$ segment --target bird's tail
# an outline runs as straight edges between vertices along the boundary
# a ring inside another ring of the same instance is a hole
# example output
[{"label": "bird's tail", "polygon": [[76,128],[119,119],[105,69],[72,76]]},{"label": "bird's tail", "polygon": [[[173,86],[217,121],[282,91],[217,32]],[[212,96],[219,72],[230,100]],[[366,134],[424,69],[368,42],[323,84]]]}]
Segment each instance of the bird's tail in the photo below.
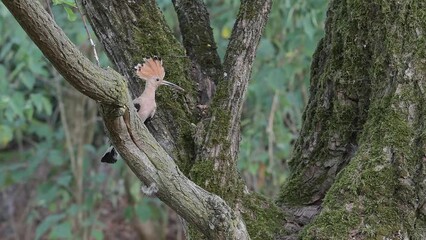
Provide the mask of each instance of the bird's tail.
[{"label": "bird's tail", "polygon": [[104,155],[101,159],[101,162],[103,162],[107,163],[112,164],[116,162],[118,158],[118,154],[114,147],[111,145],[107,150]]}]

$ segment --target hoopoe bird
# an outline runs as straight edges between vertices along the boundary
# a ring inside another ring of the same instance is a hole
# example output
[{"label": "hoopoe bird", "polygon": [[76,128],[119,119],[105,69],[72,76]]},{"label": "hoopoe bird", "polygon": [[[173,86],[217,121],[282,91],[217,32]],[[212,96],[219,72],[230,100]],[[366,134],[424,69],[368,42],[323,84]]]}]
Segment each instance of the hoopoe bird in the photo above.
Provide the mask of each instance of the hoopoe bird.
[{"label": "hoopoe bird", "polygon": [[[182,88],[168,81],[164,80],[165,74],[165,70],[161,58],[155,56],[152,58],[148,57],[143,59],[145,63],[141,64],[137,64],[135,67],[136,73],[137,76],[146,82],[144,91],[140,96],[133,100],[134,107],[135,107],[139,116],[143,123],[148,119],[153,117],[155,113],[157,105],[155,99],[155,92],[159,86],[164,85],[172,87],[181,91],[185,91]],[[113,146],[110,146],[102,158],[101,162],[111,163],[111,164],[116,162],[118,157],[118,153]]]}]

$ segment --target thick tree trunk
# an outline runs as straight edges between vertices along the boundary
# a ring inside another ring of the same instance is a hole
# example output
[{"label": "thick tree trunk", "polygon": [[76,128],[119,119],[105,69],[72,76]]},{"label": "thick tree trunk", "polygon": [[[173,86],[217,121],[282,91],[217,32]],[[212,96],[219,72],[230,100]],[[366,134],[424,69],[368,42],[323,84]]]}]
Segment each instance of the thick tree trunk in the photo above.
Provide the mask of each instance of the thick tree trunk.
[{"label": "thick tree trunk", "polygon": [[380,1],[353,1],[335,0],[330,3],[326,24],[326,35],[317,48],[311,68],[311,96],[303,117],[303,127],[296,145],[291,165],[293,172],[287,184],[283,187],[279,201],[283,208],[292,212],[297,225],[288,224],[288,231],[295,233],[302,226],[310,222],[315,215],[319,213],[315,220],[303,230],[302,237],[308,239],[426,239],[425,204],[425,155],[426,147],[425,140],[426,104],[425,100],[426,74],[426,2],[402,0]]},{"label": "thick tree trunk", "polygon": [[[160,104],[158,108],[160,112],[148,126],[157,141],[171,154],[175,154],[177,147],[179,155],[174,155],[183,171],[197,184],[205,189],[222,197],[233,208],[242,213],[250,235],[255,238],[265,236],[272,237],[279,226],[279,221],[282,217],[280,210],[270,201],[254,193],[244,192],[245,186],[237,172],[236,163],[238,154],[240,134],[239,124],[242,105],[258,43],[270,9],[271,1],[243,1],[223,65],[219,59],[210,26],[208,13],[202,1],[189,1],[177,0],[173,1],[176,9],[183,38],[183,47],[174,39],[154,1],[133,2],[84,0],[83,5],[98,37],[113,60],[124,75],[129,77],[130,89],[134,96],[140,93],[141,86],[133,76],[132,67],[143,55],[158,54],[164,59],[167,75],[177,79],[177,83],[188,89],[185,100],[179,98],[171,103],[169,97],[163,98],[160,93],[158,100]],[[194,106],[209,104],[207,112],[201,111]],[[191,228],[190,233],[195,240],[202,236]],[[183,129],[183,134],[175,129]],[[191,128],[190,123],[198,125]],[[164,131],[172,134],[162,135]],[[187,114],[175,116],[182,112]],[[184,46],[188,57],[185,57]],[[217,83],[219,89],[215,93]],[[128,16],[135,17],[130,20]]]},{"label": "thick tree trunk", "polygon": [[[194,238],[223,239],[249,239],[248,233],[255,239],[289,238],[324,239],[391,239],[400,238],[426,239],[425,130],[426,20],[426,1],[393,0],[380,2],[335,0],[331,1],[326,24],[326,35],[317,48],[311,70],[311,96],[304,115],[302,131],[296,145],[291,165],[293,173],[281,192],[279,203],[288,218],[272,203],[258,195],[247,191],[236,170],[240,132],[239,125],[242,104],[256,50],[271,4],[270,0],[242,1],[223,65],[219,61],[209,26],[208,14],[202,1],[174,0],[184,38],[183,46],[173,38],[154,1],[102,1],[84,0],[83,5],[99,38],[124,78],[114,71],[99,69],[82,56],[38,3],[27,0],[2,0],[38,46],[66,79],[83,93],[100,102],[104,120],[112,141],[137,176],[146,184],[155,184],[159,189],[156,195],[174,209],[197,229],[191,227],[190,233]],[[146,55],[160,54],[164,58],[168,76],[188,91],[184,97],[167,90],[159,92],[160,112],[149,127],[155,138],[149,134],[131,106],[126,86],[126,79],[133,97],[138,95],[142,89],[140,82],[133,76],[132,67]],[[195,105],[210,103],[207,114],[200,114]],[[179,163],[185,174],[176,166],[174,160]],[[190,31],[189,25],[195,26],[196,31]],[[183,57],[185,47],[189,58]]]},{"label": "thick tree trunk", "polygon": [[182,69],[188,69],[188,61],[186,61],[184,49],[173,36],[154,1],[142,1],[142,3],[117,1],[103,1],[83,0],[82,5],[95,32],[118,71],[127,79],[132,98],[138,97],[143,91],[143,81],[136,77],[133,67],[138,63],[142,63],[143,57],[157,55],[162,57],[166,71],[166,78],[182,87],[186,90],[186,95],[178,94],[167,88],[160,88],[156,95],[158,105],[155,117],[147,125],[153,135],[161,145],[177,162],[182,170],[186,172],[194,156],[194,148],[191,133],[192,129],[191,125],[194,121],[194,115],[195,101],[192,96],[194,95],[194,84],[189,78],[188,73]]},{"label": "thick tree trunk", "polygon": [[[83,4],[96,33],[120,72],[126,77],[133,97],[138,95],[141,90],[139,81],[133,77],[133,66],[142,60],[142,56],[158,54],[163,57],[167,73],[166,77],[174,76],[174,82],[185,88],[187,92],[184,98],[166,91],[157,93],[160,107],[152,125],[151,131],[156,138],[149,134],[137,115],[131,103],[124,78],[111,69],[103,70],[88,61],[67,38],[51,18],[38,3],[27,0],[2,0],[45,55],[50,60],[66,79],[80,91],[98,101],[100,105],[100,111],[111,140],[115,147],[132,170],[148,186],[158,188],[155,195],[176,211],[198,231],[190,231],[197,239],[201,237],[209,239],[249,239],[249,232],[256,238],[264,236],[273,236],[281,216],[279,210],[267,200],[255,194],[244,191],[245,187],[237,173],[236,164],[239,141],[239,122],[244,94],[246,90],[257,46],[271,6],[271,0],[243,1],[234,27],[226,57],[223,71],[217,58],[214,63],[217,67],[217,71],[203,71],[213,67],[206,60],[207,55],[217,55],[214,48],[197,48],[197,51],[209,51],[202,57],[190,54],[193,66],[200,68],[202,74],[190,76],[214,78],[207,81],[218,83],[221,91],[214,98],[208,113],[200,117],[200,124],[196,124],[196,102],[205,103],[202,95],[207,91],[194,92],[195,86],[199,79],[189,79],[189,65],[181,45],[174,39],[154,1],[98,1],[84,0]],[[186,177],[175,164],[174,160],[180,163],[181,167],[187,168],[198,185]],[[187,2],[179,11],[181,16],[185,15],[191,2]],[[201,42],[191,41],[186,47],[195,46]],[[202,1],[192,2],[197,7],[203,6]],[[208,31],[199,35],[205,34],[212,40],[212,32]],[[199,32],[187,32],[188,35],[198,36]],[[206,10],[195,14],[207,14]],[[182,21],[183,26],[189,22]],[[178,8],[179,1],[174,3]],[[193,166],[194,160],[199,163]],[[208,15],[203,18],[208,21]],[[204,186],[208,191],[199,187]]]}]

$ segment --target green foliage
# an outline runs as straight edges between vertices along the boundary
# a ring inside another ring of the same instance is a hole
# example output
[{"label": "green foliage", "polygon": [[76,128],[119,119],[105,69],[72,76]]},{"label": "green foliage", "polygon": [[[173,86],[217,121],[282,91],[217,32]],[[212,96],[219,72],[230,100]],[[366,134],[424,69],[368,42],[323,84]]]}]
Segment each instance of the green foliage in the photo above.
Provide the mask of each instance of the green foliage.
[{"label": "green foliage", "polygon": [[[259,45],[256,58],[243,112],[242,127],[242,138],[240,146],[239,166],[249,186],[253,189],[272,195],[277,194],[279,185],[284,182],[288,172],[286,162],[290,156],[293,144],[300,128],[303,109],[308,99],[309,70],[311,59],[319,39],[323,36],[325,15],[328,1],[324,0],[310,0],[304,1],[287,0],[283,1],[274,1],[269,20]],[[218,48],[219,54],[223,59],[239,5],[239,1],[230,0],[218,1],[207,0],[206,2],[209,12],[214,35]],[[165,14],[168,23],[172,29],[177,29],[178,22],[171,6],[166,0],[158,0],[159,4]]]},{"label": "green foliage", "polygon": [[74,21],[77,19],[77,15],[73,12],[75,11],[72,10],[76,8],[76,4],[74,0],[52,0],[53,4],[56,5],[62,5],[67,15],[68,20],[70,21]]},{"label": "green foliage", "polygon": [[[278,187],[286,178],[286,162],[290,156],[293,144],[298,135],[301,124],[302,113],[308,97],[309,69],[312,55],[319,40],[323,35],[323,28],[326,9],[328,1],[309,0],[305,1],[288,0],[284,1],[275,1],[272,8],[270,17],[259,46],[243,112],[242,129],[242,138],[240,146],[240,157],[239,166],[251,187],[267,194],[274,194],[278,192]],[[235,11],[228,17],[229,11],[221,11],[220,8],[215,8],[213,1],[209,1],[212,9],[211,15],[220,15],[212,21],[215,31],[215,35],[222,57],[227,41],[226,28],[231,28],[234,21]],[[236,9],[235,1],[229,1],[228,5],[222,7]]]},{"label": "green foliage", "polygon": [[[57,87],[64,93],[71,91],[64,85],[64,80],[59,76],[4,6],[0,2],[0,148],[0,191],[4,193],[21,185],[29,186],[31,197],[14,208],[30,210],[24,223],[37,239],[104,239],[104,231],[108,229],[101,222],[100,205],[105,202],[111,202],[111,207],[120,209],[127,190],[120,179],[120,171],[127,170],[122,160],[111,169],[100,168],[101,164],[99,158],[105,149],[87,144],[82,152],[82,166],[73,167],[69,151],[66,146],[66,133],[61,122]],[[80,16],[76,14],[75,2],[71,0],[55,0],[52,9],[56,21],[64,30],[69,38],[90,57],[92,53]],[[162,216],[163,205],[146,201],[139,197],[136,202],[135,212],[137,218],[146,220]],[[134,179],[132,196],[140,196],[139,181]],[[108,61],[104,53],[100,52],[101,64],[107,67]],[[10,218],[6,213],[0,213],[0,219]],[[73,146],[72,154],[77,156],[77,147]],[[104,132],[97,130],[99,136],[103,138]],[[80,169],[81,173],[79,178],[76,169]],[[0,208],[7,207],[0,201]],[[80,179],[84,184],[79,185]],[[68,124],[74,120],[69,119]],[[0,235],[5,233],[0,231]]]},{"label": "green foliage", "polygon": [[[33,196],[27,204],[31,209],[26,221],[35,223],[35,238],[52,239],[73,239],[78,238],[103,239],[106,227],[99,211],[107,201],[112,209],[119,208],[129,223],[137,218],[142,221],[165,218],[164,208],[158,200],[141,198],[138,180],[132,179],[129,186],[125,186],[122,179],[127,170],[121,160],[112,169],[101,167],[98,158],[106,148],[100,148],[102,132],[95,137],[96,147],[90,144],[84,146],[82,172],[83,192],[81,201],[77,201],[78,180],[72,167],[70,153],[66,146],[66,133],[61,122],[56,87],[66,89],[62,80],[3,5],[0,3],[0,185],[1,192],[21,184],[31,185]],[[311,56],[322,33],[326,1],[310,0],[304,1],[284,0],[274,2],[269,22],[260,43],[243,113],[241,146],[239,165],[250,187],[272,195],[285,178],[283,170],[292,148],[292,142],[297,137],[303,107],[306,103]],[[220,57],[224,56],[240,1],[224,0],[219,2],[206,0]],[[92,54],[81,20],[73,0],[52,0],[55,21],[63,28],[74,43],[88,56]],[[165,18],[178,37],[178,27],[175,12],[169,0],[157,0],[165,14]],[[122,207],[122,198],[130,194],[135,201],[134,206]],[[109,65],[105,54],[100,54],[102,67]],[[76,221],[87,235],[82,235],[76,227]],[[276,109],[271,113],[272,105]]]},{"label": "green foliage", "polygon": [[42,237],[44,233],[55,224],[61,220],[65,218],[65,214],[53,214],[55,215],[51,215],[45,218],[42,222],[37,228],[36,230],[35,237],[36,240],[40,239],[41,235]]},{"label": "green foliage", "polygon": [[21,28],[13,27],[9,27],[17,24],[10,14],[2,10],[0,13],[0,30],[1,33],[0,42],[0,78],[0,149],[4,148],[14,139],[22,143],[22,135],[26,134],[31,131],[31,123],[34,117],[46,114],[49,115],[52,113],[50,94],[49,90],[41,89],[39,84],[36,84],[36,78],[45,78],[48,76],[47,65],[40,51],[27,39],[26,34]]},{"label": "green foliage", "polygon": [[63,6],[65,11],[67,14],[67,16],[68,20],[72,22],[76,20],[77,18],[77,14],[76,16],[74,12],[75,11],[71,10],[77,7],[74,0],[52,0],[54,6],[55,5],[61,5]]}]

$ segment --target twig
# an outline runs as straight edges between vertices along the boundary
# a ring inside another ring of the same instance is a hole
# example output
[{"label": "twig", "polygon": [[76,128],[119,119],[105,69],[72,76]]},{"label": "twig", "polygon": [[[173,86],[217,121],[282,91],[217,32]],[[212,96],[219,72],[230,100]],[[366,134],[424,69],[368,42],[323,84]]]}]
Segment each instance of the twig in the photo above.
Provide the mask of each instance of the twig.
[{"label": "twig", "polygon": [[268,151],[270,166],[269,166],[271,170],[273,167],[274,153],[273,146],[275,139],[273,128],[275,114],[278,103],[278,95],[279,95],[277,91],[275,91],[272,102],[269,116],[268,125],[266,130],[268,135]]},{"label": "twig", "polygon": [[66,113],[63,101],[62,93],[59,78],[55,78],[56,82],[56,87],[58,104],[60,111],[60,117],[63,127],[65,135],[66,144],[67,150],[68,150],[71,162],[71,168],[74,175],[75,177],[76,173],[76,161],[70,133],[68,123],[66,117]]},{"label": "twig", "polygon": [[100,63],[96,49],[96,46],[92,38],[89,30],[87,26],[87,22],[86,21],[84,13],[83,15],[82,13],[77,2],[77,0],[75,0],[76,7],[82,19],[88,38],[93,49],[95,59],[98,66],[100,66]]},{"label": "twig", "polygon": [[7,195],[5,190],[2,193],[3,196],[2,197],[6,202],[7,210],[9,217],[8,222],[9,220],[12,229],[14,238],[17,240],[19,240],[18,228],[16,224],[16,220],[14,215],[15,209],[14,204],[12,203],[16,202],[14,200],[14,194],[11,194]]},{"label": "twig", "polygon": [[54,21],[54,17],[50,3],[51,1],[50,0],[46,0],[47,10],[47,11]]},{"label": "twig", "polygon": [[289,129],[294,136],[297,136],[299,132],[299,131],[293,120],[291,119],[292,117],[288,114],[286,114],[283,118],[283,122],[285,126]]}]

